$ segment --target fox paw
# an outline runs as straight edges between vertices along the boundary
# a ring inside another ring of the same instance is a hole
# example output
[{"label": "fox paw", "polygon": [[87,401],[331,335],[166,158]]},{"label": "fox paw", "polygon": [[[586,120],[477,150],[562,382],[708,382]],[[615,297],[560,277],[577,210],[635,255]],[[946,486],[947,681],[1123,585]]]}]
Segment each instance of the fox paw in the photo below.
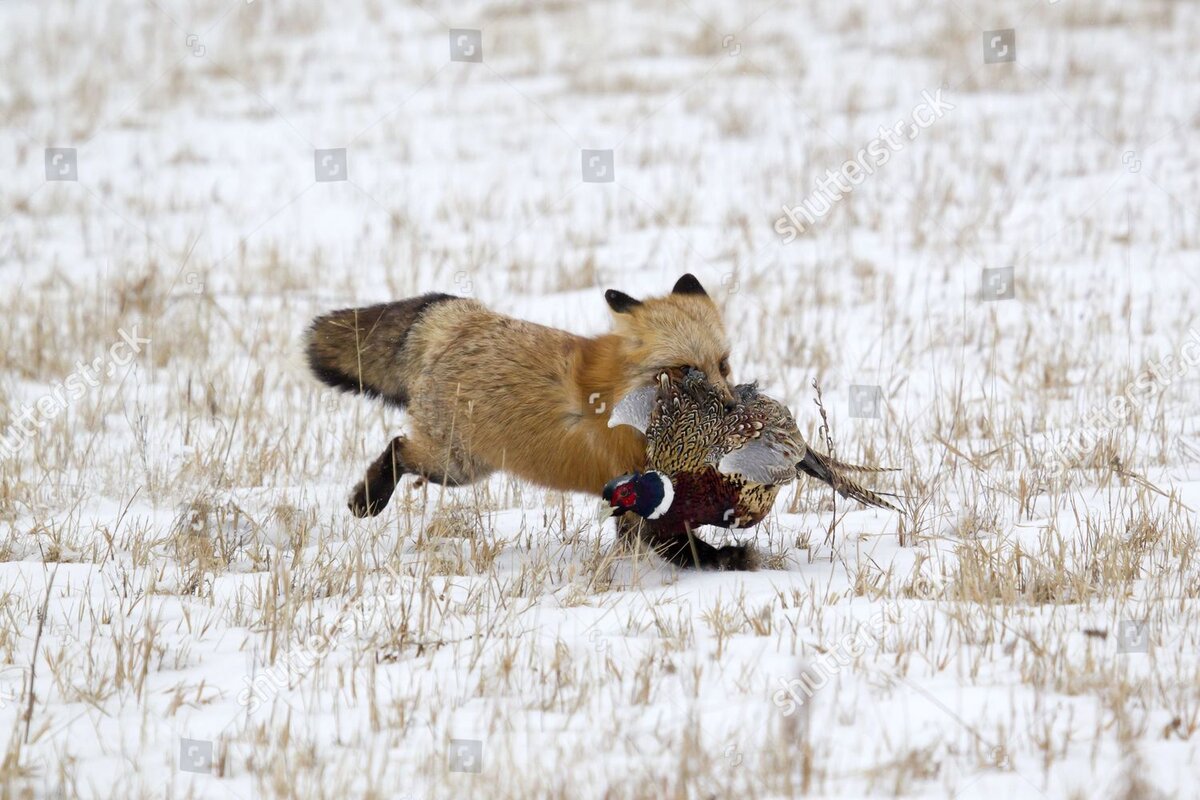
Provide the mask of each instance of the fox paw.
[{"label": "fox paw", "polygon": [[716,549],[706,561],[701,565],[703,569],[721,571],[756,571],[762,562],[756,547],[748,545],[731,545]]},{"label": "fox paw", "polygon": [[373,491],[369,491],[366,482],[362,481],[356,486],[349,499],[348,506],[355,517],[362,518],[378,516],[386,507],[390,499],[391,493],[383,494]]},{"label": "fox paw", "polygon": [[662,542],[655,548],[661,557],[680,568],[713,571],[752,571],[758,568],[761,560],[756,549],[749,545],[733,545],[722,547],[714,547],[698,539],[688,540],[673,539],[667,542]]}]

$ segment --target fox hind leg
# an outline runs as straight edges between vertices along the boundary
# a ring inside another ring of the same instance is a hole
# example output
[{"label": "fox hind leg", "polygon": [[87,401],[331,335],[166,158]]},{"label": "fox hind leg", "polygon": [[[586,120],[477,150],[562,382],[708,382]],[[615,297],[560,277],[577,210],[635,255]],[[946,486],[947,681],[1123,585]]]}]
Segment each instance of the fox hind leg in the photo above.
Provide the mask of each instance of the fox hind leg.
[{"label": "fox hind leg", "polygon": [[396,436],[387,447],[370,465],[364,478],[355,487],[347,504],[353,514],[359,518],[377,516],[386,508],[401,478],[406,474],[420,475],[430,482],[450,486],[464,486],[484,477],[492,471],[477,466],[461,463],[457,459],[437,458],[433,453],[445,449],[431,446],[419,437]]},{"label": "fox hind leg", "polygon": [[749,545],[731,545],[717,547],[707,544],[690,531],[685,533],[659,539],[651,544],[662,558],[680,568],[723,571],[754,571],[760,566],[760,559],[755,548]]},{"label": "fox hind leg", "polygon": [[715,547],[701,540],[692,531],[668,534],[652,531],[645,521],[628,515],[617,518],[618,540],[630,548],[638,539],[665,560],[679,568],[726,571],[754,571],[760,564],[760,559],[754,547],[746,545],[734,545]]},{"label": "fox hind leg", "polygon": [[399,436],[392,439],[387,448],[370,465],[364,478],[356,486],[351,495],[348,505],[354,515],[360,518],[379,515],[387,505],[400,479],[409,469],[404,461],[405,437]]}]

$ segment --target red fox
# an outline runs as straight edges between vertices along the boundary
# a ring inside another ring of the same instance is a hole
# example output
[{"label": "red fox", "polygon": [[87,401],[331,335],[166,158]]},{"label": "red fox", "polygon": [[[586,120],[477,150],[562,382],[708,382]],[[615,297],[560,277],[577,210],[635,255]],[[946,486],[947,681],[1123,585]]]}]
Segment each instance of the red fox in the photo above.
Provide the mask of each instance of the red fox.
[{"label": "red fox", "polygon": [[352,493],[348,506],[356,516],[375,516],[385,508],[403,474],[415,474],[444,485],[465,486],[500,469],[545,487],[598,494],[612,477],[644,467],[646,442],[643,433],[627,426],[608,428],[610,410],[632,389],[653,384],[660,371],[690,366],[709,374],[721,399],[732,405],[728,341],[718,308],[695,277],[686,273],[668,295],[641,301],[613,289],[604,296],[615,317],[614,331],[593,339],[497,314],[475,300],[431,293],[390,303],[336,311],[315,319],[307,333],[307,358],[314,375],[330,386],[379,398],[410,412],[411,432],[393,439]]}]

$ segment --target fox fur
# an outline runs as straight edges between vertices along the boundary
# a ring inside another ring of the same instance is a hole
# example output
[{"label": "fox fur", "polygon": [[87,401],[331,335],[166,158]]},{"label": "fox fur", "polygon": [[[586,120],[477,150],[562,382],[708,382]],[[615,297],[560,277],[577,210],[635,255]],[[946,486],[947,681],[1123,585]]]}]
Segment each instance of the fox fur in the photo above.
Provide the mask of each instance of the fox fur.
[{"label": "fox fur", "polygon": [[731,404],[729,344],[718,308],[694,276],[684,275],[668,295],[640,301],[613,289],[604,295],[614,317],[613,332],[591,338],[501,315],[475,300],[431,293],[390,303],[335,311],[315,319],[307,333],[307,360],[316,377],[333,387],[378,398],[409,411],[410,433],[392,440],[351,496],[350,507],[357,516],[376,515],[384,508],[403,474],[418,474],[433,482],[456,486],[470,484],[500,469],[543,487],[600,494],[608,479],[645,466],[645,436],[629,426],[607,427],[611,410],[628,391],[652,383],[661,370],[689,365],[712,375],[719,394]]}]

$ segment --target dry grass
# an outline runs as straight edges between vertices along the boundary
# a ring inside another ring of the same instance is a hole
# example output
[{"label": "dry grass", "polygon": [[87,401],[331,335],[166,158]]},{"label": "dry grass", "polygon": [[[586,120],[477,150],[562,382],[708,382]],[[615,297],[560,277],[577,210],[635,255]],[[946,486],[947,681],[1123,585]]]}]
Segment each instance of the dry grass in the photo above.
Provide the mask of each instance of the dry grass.
[{"label": "dry grass", "polygon": [[[135,330],[151,342],[43,424],[15,456],[0,456],[0,724],[10,734],[0,762],[0,797],[688,797],[1097,795],[1136,798],[1187,794],[1200,726],[1196,541],[1197,373],[1176,376],[1112,426],[1091,432],[1083,421],[1185,343],[1196,316],[1195,117],[1188,111],[1200,17],[1188,4],[836,3],[719,8],[711,3],[353,7],[166,1],[0,11],[0,147],[12,169],[0,188],[0,435],[31,404]],[[681,574],[619,544],[596,521],[594,504],[500,478],[465,490],[402,484],[385,516],[359,522],[344,509],[345,492],[404,419],[396,413],[323,390],[306,374],[295,345],[308,318],[327,308],[439,290],[471,295],[514,313],[584,332],[606,324],[598,286],[648,294],[695,270],[726,310],[739,378],[760,378],[820,442],[810,381],[820,380],[839,458],[904,467],[890,488],[910,498],[902,516],[864,512],[802,483],[757,530],[712,536],[755,540],[765,567],[753,575]],[[788,246],[772,229],[781,212],[941,84],[956,107]],[[446,27],[483,28],[485,64],[446,63]],[[616,148],[616,184],[579,183],[579,148]],[[312,183],[313,149],[348,146],[350,182]],[[78,147],[80,182],[43,182],[43,147]],[[981,30],[1016,27],[1018,62],[982,65]],[[1015,266],[1015,300],[981,301],[982,269]],[[882,387],[879,419],[849,415],[850,385]],[[450,770],[456,740],[482,742],[482,773]],[[813,689],[789,713],[787,685]],[[1078,441],[1055,471],[1057,444]]]}]

